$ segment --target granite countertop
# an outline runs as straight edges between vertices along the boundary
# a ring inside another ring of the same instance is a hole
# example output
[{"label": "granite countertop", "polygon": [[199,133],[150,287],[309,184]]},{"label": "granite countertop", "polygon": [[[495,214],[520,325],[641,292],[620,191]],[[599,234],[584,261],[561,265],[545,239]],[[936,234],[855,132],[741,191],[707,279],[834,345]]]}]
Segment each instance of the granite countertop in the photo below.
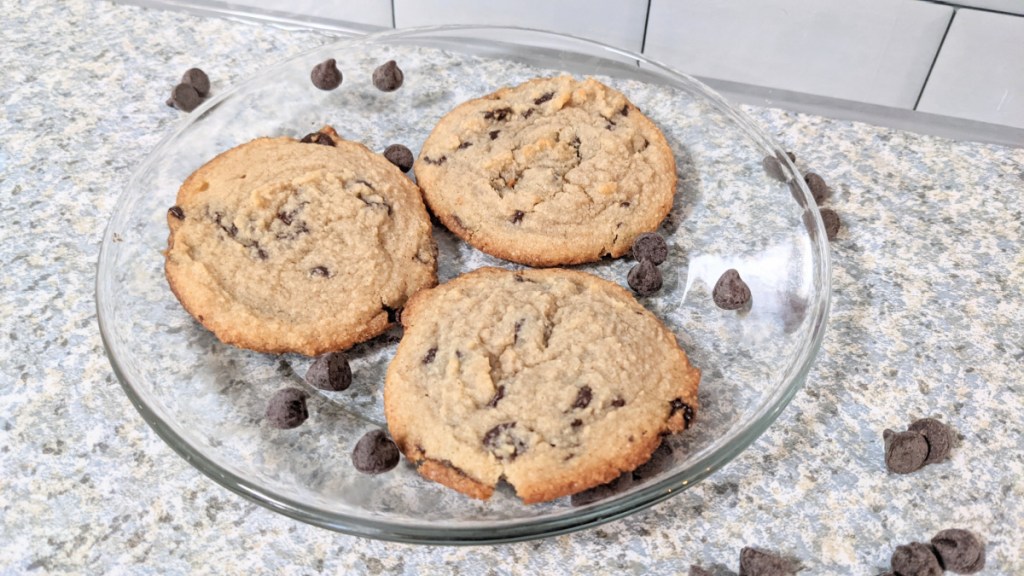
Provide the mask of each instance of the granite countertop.
[{"label": "granite countertop", "polygon": [[[4,82],[0,89],[0,264],[2,268],[0,363],[0,573],[213,573],[524,574],[553,573],[676,574],[697,563],[723,574],[737,570],[740,547],[759,546],[799,559],[806,574],[876,574],[887,570],[892,549],[949,527],[970,528],[988,544],[986,574],[1024,574],[1024,362],[1023,149],[946,140],[857,123],[749,106],[744,111],[800,158],[797,166],[824,174],[835,192],[830,201],[845,225],[833,244],[833,301],[828,333],[806,385],[772,427],[740,456],[705,481],[650,509],[588,531],[525,543],[458,548],[403,545],[336,534],[279,516],[227,491],[179,458],[143,421],[119,386],[106,357],[97,327],[94,294],[96,263],[103,231],[129,174],[183,115],[163,103],[182,70],[198,65],[208,71],[217,92],[281,59],[333,40],[325,35],[85,0],[24,0],[0,12]],[[950,460],[902,477],[885,473],[881,430],[900,427],[920,416],[939,416],[960,436]]]}]

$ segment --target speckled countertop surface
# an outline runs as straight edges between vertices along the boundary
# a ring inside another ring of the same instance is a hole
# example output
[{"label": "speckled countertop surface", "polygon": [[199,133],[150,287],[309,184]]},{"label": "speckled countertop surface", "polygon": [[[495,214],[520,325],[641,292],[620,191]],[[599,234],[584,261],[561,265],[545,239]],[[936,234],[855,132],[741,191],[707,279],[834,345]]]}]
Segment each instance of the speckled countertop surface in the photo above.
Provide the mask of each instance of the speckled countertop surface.
[{"label": "speckled countertop surface", "polygon": [[[798,166],[824,173],[836,192],[831,201],[846,225],[833,245],[833,312],[822,350],[806,385],[772,428],[741,455],[706,481],[651,509],[589,531],[521,544],[463,548],[401,545],[340,535],[280,517],[225,490],[181,459],[152,432],[129,402],[110,369],[97,329],[94,298],[95,265],[105,224],[131,171],[180,117],[162,102],[179,72],[196,64],[208,70],[216,92],[278,60],[332,40],[327,36],[97,2],[7,1],[0,13],[0,70],[0,208],[0,320],[0,573],[221,573],[516,574],[561,573],[684,574],[691,562],[735,572],[741,546],[758,545],[800,559],[807,574],[877,574],[886,568],[893,548],[951,526],[972,529],[988,542],[987,574],[1024,574],[1024,321],[1022,236],[1024,232],[1024,150],[939,139],[849,122],[758,108],[745,110],[799,158]],[[951,461],[905,476],[888,476],[882,463],[882,431],[924,415],[939,415],[960,433]]]}]

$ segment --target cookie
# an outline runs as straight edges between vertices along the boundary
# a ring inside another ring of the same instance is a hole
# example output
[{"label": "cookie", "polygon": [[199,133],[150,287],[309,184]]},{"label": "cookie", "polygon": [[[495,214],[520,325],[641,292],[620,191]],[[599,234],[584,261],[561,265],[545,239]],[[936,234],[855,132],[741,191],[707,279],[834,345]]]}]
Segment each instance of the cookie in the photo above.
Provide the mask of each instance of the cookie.
[{"label": "cookie", "polygon": [[566,76],[534,80],[464,103],[444,116],[428,137],[413,168],[430,209],[449,230],[478,249],[500,258],[534,266],[551,266],[595,261],[605,257],[619,257],[629,251],[636,236],[655,230],[671,209],[676,186],[676,171],[673,153],[661,131],[620,93],[593,79],[580,80]]},{"label": "cookie", "polygon": [[168,210],[169,239],[164,269],[171,288],[186,310],[225,343],[263,352],[294,352],[311,356],[342,349],[382,333],[394,322],[388,317],[416,291],[436,284],[436,250],[429,219],[417,187],[387,160],[358,143],[343,141],[329,126],[321,131],[330,142],[304,143],[286,137],[258,139],[226,151],[197,170],[181,185],[175,206]]},{"label": "cookie", "polygon": [[665,434],[685,430],[696,415],[700,371],[691,365],[670,331],[622,287],[583,272],[559,269],[510,271],[484,267],[412,297],[401,314],[405,333],[386,374],[384,397],[385,415],[392,438],[422,475],[475,498],[489,499],[500,479],[506,480],[526,504],[546,501],[605,484],[648,461]]}]

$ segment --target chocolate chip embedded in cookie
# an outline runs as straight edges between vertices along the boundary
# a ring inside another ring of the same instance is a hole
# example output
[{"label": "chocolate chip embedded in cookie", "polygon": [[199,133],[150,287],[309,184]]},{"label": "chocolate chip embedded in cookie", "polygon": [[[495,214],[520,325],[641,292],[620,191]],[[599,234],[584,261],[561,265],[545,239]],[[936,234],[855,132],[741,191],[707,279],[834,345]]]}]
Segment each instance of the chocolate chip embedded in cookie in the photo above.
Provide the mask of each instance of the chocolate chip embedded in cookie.
[{"label": "chocolate chip embedded in cookie", "polygon": [[342,140],[331,128],[324,128],[313,140],[330,140],[333,145],[303,143],[290,138],[261,138],[226,151],[201,167],[184,182],[166,219],[170,230],[165,268],[170,287],[187,311],[225,343],[265,352],[295,352],[311,356],[342,349],[380,334],[394,322],[391,316],[416,290],[436,284],[436,252],[430,222],[417,187],[388,161],[357,143]]},{"label": "chocolate chip embedded in cookie", "polygon": [[446,227],[476,248],[500,258],[535,266],[584,263],[626,254],[639,234],[656,229],[672,207],[676,184],[675,159],[661,131],[622,94],[592,79],[580,80],[564,77],[536,79],[462,104],[443,117],[424,144],[413,168],[428,205]]},{"label": "chocolate chip embedded in cookie", "polygon": [[412,297],[403,311],[404,334],[386,375],[384,402],[388,427],[396,443],[424,476],[476,498],[489,498],[500,478],[506,479],[526,503],[545,501],[603,485],[649,461],[665,434],[684,430],[696,413],[699,370],[690,365],[671,332],[622,287],[585,273],[559,269],[512,271],[482,268]]}]

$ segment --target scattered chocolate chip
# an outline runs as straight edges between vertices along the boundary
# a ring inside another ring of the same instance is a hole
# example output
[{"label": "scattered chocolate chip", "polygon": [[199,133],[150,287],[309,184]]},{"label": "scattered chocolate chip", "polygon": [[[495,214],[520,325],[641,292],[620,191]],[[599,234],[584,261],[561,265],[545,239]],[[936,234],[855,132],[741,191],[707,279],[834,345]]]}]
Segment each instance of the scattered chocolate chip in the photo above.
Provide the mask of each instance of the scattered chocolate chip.
[{"label": "scattered chocolate chip", "polygon": [[941,565],[947,570],[960,574],[973,574],[983,569],[985,564],[985,546],[973,533],[962,529],[947,529],[939,532],[930,540]]},{"label": "scattered chocolate chip", "polygon": [[739,576],[783,576],[793,574],[794,570],[793,562],[776,554],[751,547],[743,547],[740,552]]},{"label": "scattered chocolate chip", "polygon": [[311,80],[314,86],[321,90],[328,91],[336,89],[342,84],[343,78],[341,71],[337,67],[336,60],[332,58],[318,64],[311,70]]},{"label": "scattered chocolate chip", "polygon": [[352,380],[352,372],[346,355],[341,351],[324,354],[318,357],[306,372],[305,379],[310,385],[321,390],[334,391],[343,391],[350,387]]},{"label": "scattered chocolate chip", "polygon": [[459,151],[467,148],[471,146],[473,142],[467,141],[461,143],[458,147]]},{"label": "scattered chocolate chip", "polygon": [[632,252],[634,259],[638,261],[647,260],[658,266],[666,260],[668,253],[668,248],[664,239],[658,233],[645,233],[638,236],[634,241],[632,248]]},{"label": "scattered chocolate chip", "polygon": [[619,206],[623,208],[627,208],[631,206],[631,203],[628,201],[623,201],[622,203],[621,201]]},{"label": "scattered chocolate chip", "polygon": [[384,157],[390,162],[399,168],[403,172],[407,172],[412,168],[414,161],[413,153],[406,146],[399,144],[391,144],[383,152]]},{"label": "scattered chocolate chip", "polygon": [[168,214],[174,217],[179,220],[184,220],[185,216],[184,212],[182,208],[178,206],[173,206],[168,209]]},{"label": "scattered chocolate chip", "polygon": [[619,408],[625,405],[626,403],[625,399],[621,398],[622,397],[618,397],[614,399],[613,399],[611,403],[611,407]]},{"label": "scattered chocolate chip", "polygon": [[608,483],[594,487],[572,495],[570,499],[571,505],[575,507],[584,506],[610,497],[627,490],[633,485],[633,477],[631,473],[627,472],[622,474],[615,479]]},{"label": "scattered chocolate chip", "polygon": [[584,385],[579,390],[576,398],[571,408],[578,409],[586,408],[592,400],[592,389],[588,386]]},{"label": "scattered chocolate chip", "polygon": [[720,277],[713,289],[712,294],[715,304],[719,307],[726,310],[739,310],[748,304],[752,297],[750,289],[735,269],[729,269]]},{"label": "scattered chocolate chip", "polygon": [[310,143],[329,146],[334,146],[336,145],[333,139],[329,135],[319,132],[314,132],[306,135],[299,141],[302,143]]},{"label": "scattered chocolate chip", "polygon": [[838,215],[832,208],[821,208],[820,215],[823,221],[828,240],[832,241],[837,237],[841,223]]},{"label": "scattered chocolate chip", "polygon": [[201,98],[195,88],[187,84],[180,83],[174,87],[170,100],[174,107],[186,112],[190,112],[196,108],[201,102]]},{"label": "scattered chocolate chip", "polygon": [[638,481],[642,481],[655,476],[668,469],[674,464],[673,456],[673,451],[670,445],[663,441],[654,451],[648,461],[637,467],[633,472],[634,480]]},{"label": "scattered chocolate chip", "polygon": [[315,277],[329,277],[330,275],[329,271],[326,267],[322,266],[318,266],[313,268],[309,272],[310,276]]},{"label": "scattered chocolate chip", "polygon": [[534,113],[535,109],[531,108],[522,113],[522,117],[525,119],[529,118],[533,113]]},{"label": "scattered chocolate chip", "polygon": [[805,182],[810,190],[816,203],[820,204],[824,201],[828,194],[829,189],[823,178],[817,174],[809,171],[804,177]]},{"label": "scattered chocolate chip", "polygon": [[571,428],[575,428],[579,427],[583,425],[583,423],[581,419],[574,419],[571,423]]},{"label": "scattered chocolate chip", "polygon": [[403,73],[394,60],[391,60],[375,69],[372,75],[372,81],[375,87],[384,92],[390,92],[396,90],[403,84],[404,78]]},{"label": "scattered chocolate chip", "polygon": [[441,165],[445,163],[448,158],[443,155],[437,159],[433,159],[427,156],[424,156],[424,160],[427,164],[436,165]]},{"label": "scattered chocolate chip", "polygon": [[500,460],[507,458],[513,460],[526,449],[526,444],[513,433],[516,426],[516,422],[505,422],[494,427],[487,432],[482,439],[482,443],[494,456]]},{"label": "scattered chocolate chip", "polygon": [[924,462],[925,465],[941,462],[947,458],[950,452],[952,441],[952,436],[951,431],[948,426],[939,421],[932,418],[922,418],[912,423],[908,428],[909,431],[915,431],[921,433],[924,437],[928,445],[928,455]]},{"label": "scattered chocolate chip", "polygon": [[694,412],[692,407],[686,403],[681,398],[677,398],[672,400],[670,404],[671,408],[669,417],[680,411],[683,411],[684,425],[685,430],[689,428],[694,416]]},{"label": "scattered chocolate chip", "polygon": [[628,116],[629,110],[629,105],[627,104],[626,103],[620,111],[620,114],[624,116]]},{"label": "scattered chocolate chip", "polygon": [[889,471],[899,474],[905,474],[913,472],[919,469],[923,466],[928,454],[928,445],[923,435],[917,431],[895,432],[887,429],[883,434],[885,446],[885,464]]},{"label": "scattered chocolate chip", "polygon": [[786,154],[789,158],[791,162],[795,163],[796,161],[796,155],[792,152],[787,150]]},{"label": "scattered chocolate chip", "polygon": [[506,107],[488,111],[484,113],[484,119],[490,120],[503,121],[507,120],[512,114],[512,110],[510,107]]},{"label": "scattered chocolate chip", "polygon": [[534,100],[534,105],[539,105],[552,99],[554,92],[548,92],[539,97]]},{"label": "scattered chocolate chip", "polygon": [[368,474],[379,474],[393,469],[398,463],[400,458],[397,446],[387,435],[384,431],[378,429],[366,433],[356,444],[352,453],[352,461],[355,468],[360,472]]},{"label": "scattered chocolate chip", "polygon": [[431,347],[424,356],[421,362],[423,364],[429,364],[433,362],[435,358],[436,354],[438,350],[437,347]]},{"label": "scattered chocolate chip", "polygon": [[306,403],[307,394],[302,390],[295,388],[286,388],[279,391],[272,396],[267,406],[266,415],[269,424],[275,428],[284,429],[296,428],[309,418]]},{"label": "scattered chocolate chip", "polygon": [[780,182],[786,182],[788,179],[778,158],[772,155],[768,155],[763,158],[762,162],[762,166],[766,173],[772,178]]},{"label": "scattered chocolate chip", "polygon": [[510,220],[514,224],[518,224],[523,220],[524,212],[520,210],[516,210]]},{"label": "scattered chocolate chip", "polygon": [[496,407],[499,401],[504,398],[505,391],[505,387],[503,385],[499,385],[494,395],[488,403],[487,406],[490,407]]},{"label": "scattered chocolate chip", "polygon": [[891,559],[891,569],[901,576],[941,576],[943,570],[931,546],[917,541],[910,544],[898,546],[893,553]]},{"label": "scattered chocolate chip", "polygon": [[489,135],[491,140],[495,140],[498,136],[500,134],[500,130],[494,130],[489,132]]},{"label": "scattered chocolate chip", "polygon": [[266,260],[269,256],[267,252],[262,248],[261,247],[257,247],[256,253],[258,258],[261,260]]},{"label": "scattered chocolate chip", "polygon": [[648,260],[642,260],[630,270],[627,276],[627,283],[639,296],[647,296],[656,292],[662,287],[662,276],[660,271],[653,263]]},{"label": "scattered chocolate chip", "polygon": [[208,95],[210,90],[210,82],[208,76],[204,71],[198,68],[191,68],[184,73],[180,83],[192,86],[200,97],[204,97]]}]

